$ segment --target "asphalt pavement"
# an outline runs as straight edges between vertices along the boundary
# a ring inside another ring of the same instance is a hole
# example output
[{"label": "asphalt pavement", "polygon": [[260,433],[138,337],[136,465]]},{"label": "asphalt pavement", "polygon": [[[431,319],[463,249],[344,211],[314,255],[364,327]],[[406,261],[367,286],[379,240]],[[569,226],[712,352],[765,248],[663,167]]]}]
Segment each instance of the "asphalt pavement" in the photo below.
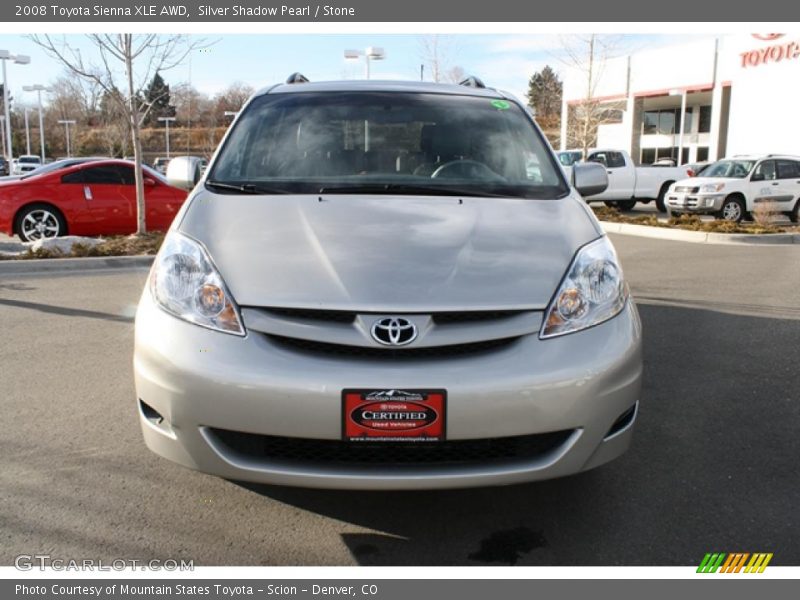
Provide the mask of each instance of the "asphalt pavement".
[{"label": "asphalt pavement", "polygon": [[307,490],[234,483],[188,470],[152,455],[143,444],[137,419],[132,375],[133,313],[147,273],[136,270],[0,278],[0,405],[0,564],[12,565],[15,555],[45,553],[62,558],[191,559],[198,565],[695,565],[710,551],[774,552],[773,565],[800,565],[797,501],[800,496],[800,401],[800,246],[753,247],[702,245],[612,235],[642,314],[645,337],[645,381],[639,420],[631,450],[620,459],[591,472],[559,480],[501,488],[424,492],[358,492]]}]

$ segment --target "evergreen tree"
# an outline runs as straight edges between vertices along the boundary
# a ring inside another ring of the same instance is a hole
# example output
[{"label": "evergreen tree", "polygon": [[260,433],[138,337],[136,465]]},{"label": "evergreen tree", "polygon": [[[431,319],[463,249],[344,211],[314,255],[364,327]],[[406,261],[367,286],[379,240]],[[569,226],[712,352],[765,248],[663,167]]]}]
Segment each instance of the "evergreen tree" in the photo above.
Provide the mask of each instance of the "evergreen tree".
[{"label": "evergreen tree", "polygon": [[545,66],[542,70],[533,74],[530,79],[527,95],[529,105],[534,111],[536,118],[541,122],[553,122],[559,119],[561,111],[563,84],[553,69],[549,66]]},{"label": "evergreen tree", "polygon": [[143,92],[144,102],[151,107],[143,123],[147,126],[154,126],[158,125],[158,117],[171,117],[175,116],[175,107],[170,104],[170,87],[164,80],[158,72],[156,72],[151,82]]}]

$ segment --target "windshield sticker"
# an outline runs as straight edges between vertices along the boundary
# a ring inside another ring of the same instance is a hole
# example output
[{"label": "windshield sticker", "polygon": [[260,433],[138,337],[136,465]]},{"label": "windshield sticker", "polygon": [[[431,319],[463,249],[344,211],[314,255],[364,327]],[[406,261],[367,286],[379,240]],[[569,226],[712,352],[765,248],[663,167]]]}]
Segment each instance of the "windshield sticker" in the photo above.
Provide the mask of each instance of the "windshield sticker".
[{"label": "windshield sticker", "polygon": [[506,110],[510,108],[510,104],[508,101],[502,100],[492,100],[491,103],[492,106],[499,110]]}]

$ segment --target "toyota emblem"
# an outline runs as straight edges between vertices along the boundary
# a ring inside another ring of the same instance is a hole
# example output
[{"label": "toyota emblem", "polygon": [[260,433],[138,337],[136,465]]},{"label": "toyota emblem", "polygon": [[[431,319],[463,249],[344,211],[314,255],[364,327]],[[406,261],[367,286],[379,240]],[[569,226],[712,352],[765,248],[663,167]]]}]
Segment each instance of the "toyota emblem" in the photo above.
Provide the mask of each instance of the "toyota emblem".
[{"label": "toyota emblem", "polygon": [[407,319],[400,317],[385,317],[374,322],[371,329],[371,334],[374,340],[383,345],[396,346],[401,346],[409,344],[417,338],[417,329],[416,325]]}]

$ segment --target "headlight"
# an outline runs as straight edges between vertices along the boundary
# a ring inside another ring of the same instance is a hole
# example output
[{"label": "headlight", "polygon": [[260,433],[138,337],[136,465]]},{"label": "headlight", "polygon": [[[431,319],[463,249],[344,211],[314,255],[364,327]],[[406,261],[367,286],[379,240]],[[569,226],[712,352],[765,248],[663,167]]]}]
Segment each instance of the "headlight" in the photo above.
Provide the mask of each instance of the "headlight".
[{"label": "headlight", "polygon": [[629,294],[616,253],[608,238],[604,236],[580,249],[573,260],[561,285],[546,312],[539,338],[544,339],[579,331],[606,321],[619,313],[624,306]]},{"label": "headlight", "polygon": [[172,232],[166,238],[155,260],[150,279],[150,291],[156,303],[164,310],[178,317],[195,324],[212,329],[241,336],[245,335],[237,307],[232,297],[203,247],[195,241],[181,234]]},{"label": "headlight", "polygon": [[722,183],[715,183],[713,184],[705,184],[700,187],[700,193],[708,193],[719,192],[723,190],[726,184]]}]

